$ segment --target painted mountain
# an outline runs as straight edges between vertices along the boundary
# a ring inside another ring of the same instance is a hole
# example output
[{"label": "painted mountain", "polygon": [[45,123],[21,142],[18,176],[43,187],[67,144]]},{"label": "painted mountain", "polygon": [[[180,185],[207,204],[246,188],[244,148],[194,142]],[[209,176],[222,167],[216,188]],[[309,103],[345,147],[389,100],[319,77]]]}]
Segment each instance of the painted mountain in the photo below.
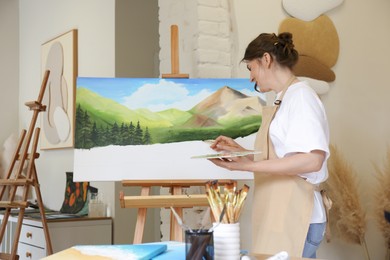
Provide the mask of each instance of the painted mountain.
[{"label": "painted mountain", "polygon": [[176,109],[167,109],[162,111],[154,112],[147,109],[131,109],[111,99],[106,98],[86,88],[81,87],[77,88],[76,111],[76,125],[75,148],[88,148],[111,145],[145,145],[159,143],[169,143],[196,140],[213,139],[220,135],[226,135],[233,138],[247,136],[257,131],[261,123],[262,101],[259,97],[248,96],[225,85],[187,111]]}]

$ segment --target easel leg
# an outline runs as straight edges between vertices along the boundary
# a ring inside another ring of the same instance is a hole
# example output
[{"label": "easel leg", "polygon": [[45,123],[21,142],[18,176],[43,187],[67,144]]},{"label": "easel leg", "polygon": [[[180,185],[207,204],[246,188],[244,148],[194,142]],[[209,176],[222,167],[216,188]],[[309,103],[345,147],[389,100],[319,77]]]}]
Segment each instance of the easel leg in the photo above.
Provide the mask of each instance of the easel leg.
[{"label": "easel leg", "polygon": [[9,208],[7,208],[3,214],[3,219],[1,221],[0,237],[0,241],[3,241],[3,239],[7,226],[8,221],[10,214],[11,209]]},{"label": "easel leg", "polygon": [[46,218],[45,211],[41,194],[39,184],[37,175],[36,170],[35,164],[34,163],[33,172],[33,173],[35,181],[34,186],[37,199],[37,203],[38,203],[41,216],[41,219],[45,237],[46,241],[46,247],[47,255],[49,255],[53,254],[53,251],[50,236]]},{"label": "easel leg", "polygon": [[[183,231],[179,224],[177,222],[174,216],[171,211],[171,216],[170,221],[171,225],[170,226],[170,240],[173,241],[178,241],[182,242],[183,240]],[[182,187],[180,186],[175,186],[173,187],[172,188],[172,195],[181,195],[182,193]],[[175,210],[179,216],[183,219],[183,212],[182,208],[175,208]]]},{"label": "easel leg", "polygon": [[[136,224],[134,237],[133,244],[138,244],[142,243],[142,240],[146,218],[147,208],[139,208],[138,211],[137,220]],[[141,192],[141,196],[148,196],[150,193],[150,187],[142,187]]]},{"label": "easel leg", "polygon": [[21,230],[22,226],[23,218],[24,218],[25,208],[20,208],[19,210],[19,214],[16,229],[14,233],[13,244],[11,252],[11,257],[15,257],[17,256],[17,252],[20,235]]}]

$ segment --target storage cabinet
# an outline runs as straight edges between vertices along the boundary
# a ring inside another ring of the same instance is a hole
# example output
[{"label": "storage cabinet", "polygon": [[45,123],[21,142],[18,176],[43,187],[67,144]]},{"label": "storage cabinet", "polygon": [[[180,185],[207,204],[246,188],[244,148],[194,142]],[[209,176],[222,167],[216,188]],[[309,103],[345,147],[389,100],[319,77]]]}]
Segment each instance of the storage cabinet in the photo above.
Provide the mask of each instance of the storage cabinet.
[{"label": "storage cabinet", "polygon": [[[112,218],[92,218],[84,217],[80,218],[47,220],[53,251],[55,253],[76,245],[87,245],[112,244]],[[18,250],[19,260],[31,260],[40,259],[46,256],[46,242],[42,225],[40,219],[24,218],[19,241]],[[10,217],[4,239],[1,247],[3,252],[11,253],[13,237],[17,222],[17,217]],[[0,215],[0,219],[2,219],[2,215]]]}]

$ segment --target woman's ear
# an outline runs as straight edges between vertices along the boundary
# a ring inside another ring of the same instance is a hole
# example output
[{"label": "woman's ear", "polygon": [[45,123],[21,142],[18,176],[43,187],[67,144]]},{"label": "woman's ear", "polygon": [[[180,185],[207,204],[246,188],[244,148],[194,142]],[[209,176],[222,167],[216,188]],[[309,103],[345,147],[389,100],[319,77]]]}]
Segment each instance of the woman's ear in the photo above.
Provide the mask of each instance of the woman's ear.
[{"label": "woman's ear", "polygon": [[272,60],[272,58],[270,54],[266,52],[263,54],[263,56],[264,64],[266,68],[270,68]]}]

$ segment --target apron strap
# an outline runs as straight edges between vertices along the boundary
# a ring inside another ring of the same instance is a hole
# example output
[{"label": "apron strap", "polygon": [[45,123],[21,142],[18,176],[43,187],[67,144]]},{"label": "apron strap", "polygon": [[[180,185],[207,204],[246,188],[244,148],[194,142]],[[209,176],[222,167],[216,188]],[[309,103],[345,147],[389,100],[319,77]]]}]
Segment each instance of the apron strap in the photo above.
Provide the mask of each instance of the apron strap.
[{"label": "apron strap", "polygon": [[[277,98],[274,102],[275,107],[272,115],[270,120],[271,122],[274,118],[282,102],[284,96],[288,88],[296,78],[295,74],[294,76],[293,74],[286,83],[286,84],[282,90],[282,92],[278,99]],[[271,147],[272,143],[269,134],[269,129],[268,127],[267,141],[268,145],[267,146],[267,157],[265,158],[269,159],[269,147]]]},{"label": "apron strap", "polygon": [[293,81],[297,79],[295,75],[292,75],[286,83],[286,84],[282,90],[282,92],[278,99],[277,98],[274,102],[274,106],[275,104],[279,109],[279,107],[282,102],[282,100],[288,88],[292,83]]}]

